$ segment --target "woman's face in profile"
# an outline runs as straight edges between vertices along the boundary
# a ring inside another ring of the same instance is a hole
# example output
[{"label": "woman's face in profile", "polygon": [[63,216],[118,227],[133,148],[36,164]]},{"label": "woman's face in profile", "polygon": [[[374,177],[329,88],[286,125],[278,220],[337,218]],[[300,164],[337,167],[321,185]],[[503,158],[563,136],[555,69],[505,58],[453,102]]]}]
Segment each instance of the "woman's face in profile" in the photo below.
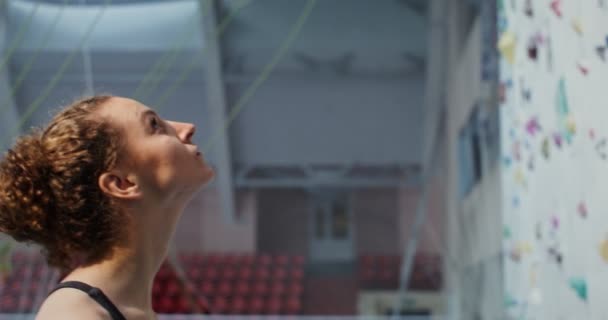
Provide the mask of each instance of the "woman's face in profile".
[{"label": "woman's face in profile", "polygon": [[134,100],[114,96],[103,108],[102,114],[109,117],[113,122],[122,127],[126,140],[125,145],[128,151],[128,163],[141,178],[145,184],[146,189],[151,189],[152,192],[167,195],[193,193],[213,178],[214,174],[213,170],[205,161],[201,151],[191,140],[195,129],[193,124],[170,121],[161,119],[153,110]]}]

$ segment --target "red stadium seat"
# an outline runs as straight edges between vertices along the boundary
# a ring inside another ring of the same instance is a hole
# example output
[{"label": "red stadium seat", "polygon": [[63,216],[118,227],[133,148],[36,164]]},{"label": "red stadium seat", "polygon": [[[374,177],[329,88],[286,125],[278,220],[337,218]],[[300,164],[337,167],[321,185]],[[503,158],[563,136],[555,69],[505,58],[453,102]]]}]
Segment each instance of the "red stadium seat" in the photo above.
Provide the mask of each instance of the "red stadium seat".
[{"label": "red stadium seat", "polygon": [[7,282],[5,286],[5,290],[9,293],[14,296],[19,296],[22,294],[24,287],[23,289],[23,284],[22,280],[13,279],[13,280]]},{"label": "red stadium seat", "polygon": [[162,288],[161,282],[159,281],[154,281],[153,284],[152,291],[152,295],[157,297],[160,296],[163,291]]},{"label": "red stadium seat", "polygon": [[253,288],[253,293],[258,296],[264,296],[268,295],[269,291],[268,284],[264,281],[258,281],[254,283]]},{"label": "red stadium seat", "polygon": [[28,293],[33,295],[38,293],[40,290],[41,283],[36,279],[32,279],[28,287]]},{"label": "red stadium seat", "polygon": [[199,309],[200,309],[199,312],[206,313],[210,313],[211,311],[211,307],[209,303],[209,300],[205,297],[200,296],[196,298],[196,302]]},{"label": "red stadium seat", "polygon": [[298,314],[301,312],[302,308],[302,304],[300,298],[296,297],[290,297],[286,300],[285,305],[285,313],[292,315]]},{"label": "red stadium seat", "polygon": [[188,281],[184,283],[183,282],[182,293],[184,294],[188,296],[188,297],[193,296],[195,296],[198,292],[196,285],[198,282],[194,282]]},{"label": "red stadium seat", "polygon": [[267,254],[261,254],[259,255],[258,255],[256,260],[257,260],[256,264],[259,266],[269,267],[272,263],[272,259],[271,255]]},{"label": "red stadium seat", "polygon": [[46,268],[44,265],[39,265],[35,267],[32,273],[32,277],[37,280],[41,279],[43,276],[45,272]]},{"label": "red stadium seat", "polygon": [[170,278],[172,271],[169,266],[165,263],[163,263],[160,268],[156,275],[160,280],[166,280],[169,278]]},{"label": "red stadium seat", "polygon": [[246,313],[247,308],[246,301],[243,297],[237,296],[235,297],[234,297],[230,306],[230,313],[233,314],[238,315],[242,315]]},{"label": "red stadium seat", "polygon": [[381,270],[380,271],[378,279],[381,283],[381,285],[385,288],[396,289],[398,286],[398,275],[396,270],[391,268],[385,268]]},{"label": "red stadium seat", "polygon": [[217,267],[221,266],[223,258],[220,254],[219,254],[213,253],[215,254],[209,254],[206,258],[206,265],[209,266]]},{"label": "red stadium seat", "polygon": [[271,297],[267,302],[265,310],[267,314],[275,315],[279,315],[281,312],[283,307],[281,298],[275,297]]},{"label": "red stadium seat", "polygon": [[255,257],[252,255],[247,254],[245,255],[241,255],[238,260],[238,264],[242,267],[253,267],[253,266],[255,263]]},{"label": "red stadium seat", "polygon": [[218,294],[223,297],[227,297],[231,295],[233,292],[233,287],[231,282],[229,281],[224,280],[223,282],[222,280],[218,287]]},{"label": "red stadium seat", "polygon": [[236,278],[237,274],[237,273],[234,267],[230,266],[227,266],[223,268],[221,274],[222,279],[231,281],[232,280]]},{"label": "red stadium seat", "polygon": [[246,281],[238,281],[236,284],[235,293],[238,295],[242,296],[246,296],[250,294],[251,290],[249,283]]},{"label": "red stadium seat", "polygon": [[272,279],[274,280],[278,280],[282,281],[286,279],[287,277],[287,272],[285,268],[283,267],[278,267],[274,269],[272,273]]},{"label": "red stadium seat", "polygon": [[381,268],[385,268],[391,266],[395,260],[394,259],[395,256],[393,255],[379,255],[377,258],[378,263],[376,264]]},{"label": "red stadium seat", "polygon": [[215,294],[215,287],[213,284],[213,282],[206,280],[208,281],[203,281],[200,286],[200,291],[203,295],[208,296],[213,296],[211,295]]},{"label": "red stadium seat", "polygon": [[294,282],[291,282],[288,287],[287,290],[287,294],[291,296],[300,296],[303,292],[303,287],[300,282],[296,282],[298,281]]},{"label": "red stadium seat", "polygon": [[18,306],[18,310],[24,312],[28,312],[32,310],[33,306],[33,297],[27,296],[23,296],[19,301]]},{"label": "red stadium seat", "polygon": [[158,313],[159,312],[161,312],[161,305],[160,307],[161,297],[159,296],[153,296],[152,301],[152,306],[154,311]]},{"label": "red stadium seat", "polygon": [[219,277],[219,273],[217,267],[211,265],[207,265],[203,270],[203,278],[204,280],[213,281],[217,280]]},{"label": "red stadium seat", "polygon": [[369,266],[371,266],[375,265],[375,256],[371,254],[362,254],[360,258],[361,264]]},{"label": "red stadium seat", "polygon": [[18,306],[17,303],[18,303],[16,299],[14,297],[10,296],[3,296],[0,300],[0,308],[3,312],[8,313],[16,311]]},{"label": "red stadium seat", "polygon": [[275,265],[285,268],[289,265],[289,257],[286,255],[277,255],[275,258]]},{"label": "red stadium seat", "polygon": [[259,281],[264,280],[264,281],[269,279],[270,275],[270,273],[267,267],[263,267],[261,266],[256,269],[254,274],[255,280]]},{"label": "red stadium seat", "polygon": [[289,277],[293,280],[299,281],[303,280],[304,276],[304,272],[302,268],[293,268],[289,273]]},{"label": "red stadium seat", "polygon": [[165,291],[164,294],[171,297],[175,297],[176,296],[180,293],[181,289],[179,283],[175,280],[171,280],[166,283]]},{"label": "red stadium seat", "polygon": [[190,313],[192,309],[191,307],[191,303],[187,297],[183,295],[182,295],[178,297],[177,298],[175,302],[175,312],[178,313],[184,314],[186,313]]},{"label": "red stadium seat", "polygon": [[304,256],[300,255],[296,255],[298,256],[294,256],[292,260],[293,261],[293,265],[297,267],[303,267],[305,263],[305,259]]},{"label": "red stadium seat", "polygon": [[224,265],[226,266],[235,267],[238,265],[239,261],[239,257],[235,254],[227,254],[224,258]]},{"label": "red stadium seat", "polygon": [[228,310],[229,304],[228,305],[228,300],[222,297],[217,297],[213,300],[212,311],[213,313],[220,314],[226,314]]},{"label": "red stadium seat", "polygon": [[270,289],[270,294],[274,296],[279,296],[285,294],[286,290],[285,286],[282,282],[278,281],[276,281],[272,283]]},{"label": "red stadium seat", "polygon": [[202,279],[202,272],[200,267],[196,266],[189,266],[186,272],[186,276],[187,276],[189,281],[198,281]]},{"label": "red stadium seat", "polygon": [[251,279],[253,275],[253,271],[251,267],[247,266],[240,268],[240,270],[238,272],[238,278],[241,280],[249,280]]},{"label": "red stadium seat", "polygon": [[160,298],[159,305],[159,310],[156,312],[163,313],[174,313],[175,311],[175,305],[174,301],[171,297],[167,296],[164,296]]},{"label": "red stadium seat", "polygon": [[200,254],[193,254],[193,258],[192,265],[195,266],[199,267],[203,266],[205,262],[205,258],[204,255]]},{"label": "red stadium seat", "polygon": [[264,309],[265,306],[264,301],[261,297],[253,297],[250,301],[248,305],[248,313],[251,314],[259,314],[263,313]]}]

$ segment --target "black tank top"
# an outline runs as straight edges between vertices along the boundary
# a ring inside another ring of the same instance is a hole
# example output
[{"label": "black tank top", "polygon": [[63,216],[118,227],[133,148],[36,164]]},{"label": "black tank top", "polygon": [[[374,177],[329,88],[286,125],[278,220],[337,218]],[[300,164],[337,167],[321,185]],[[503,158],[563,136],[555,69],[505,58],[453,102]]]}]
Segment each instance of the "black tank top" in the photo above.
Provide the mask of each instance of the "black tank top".
[{"label": "black tank top", "polygon": [[107,310],[113,320],[127,320],[123,315],[118,309],[110,300],[99,288],[93,287],[85,283],[78,281],[67,281],[59,284],[49,293],[49,295],[59,289],[66,288],[72,288],[80,290],[86,293],[94,300]]}]

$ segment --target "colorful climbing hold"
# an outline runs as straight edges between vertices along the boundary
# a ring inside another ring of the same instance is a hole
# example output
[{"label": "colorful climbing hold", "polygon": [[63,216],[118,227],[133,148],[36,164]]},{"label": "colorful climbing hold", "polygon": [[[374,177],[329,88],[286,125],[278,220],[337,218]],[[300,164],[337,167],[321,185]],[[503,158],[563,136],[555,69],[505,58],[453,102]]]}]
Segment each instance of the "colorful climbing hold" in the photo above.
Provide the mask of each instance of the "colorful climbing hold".
[{"label": "colorful climbing hold", "polygon": [[586,218],[588,214],[587,207],[585,203],[584,202],[580,202],[578,205],[577,209],[579,216],[583,217],[581,218]]},{"label": "colorful climbing hold", "polygon": [[584,34],[583,33],[582,23],[581,23],[580,19],[576,18],[574,18],[571,23],[572,26],[575,31],[580,35]]},{"label": "colorful climbing hold", "polygon": [[506,239],[510,239],[512,237],[512,233],[510,228],[509,227],[505,225],[504,227],[503,225],[503,237]]},{"label": "colorful climbing hold", "polygon": [[555,215],[554,214],[551,218],[551,225],[553,228],[554,229],[558,229],[560,224],[559,218]]},{"label": "colorful climbing hold", "polygon": [[510,294],[506,294],[504,304],[506,308],[512,308],[518,305],[518,303],[516,299],[511,295]]},{"label": "colorful climbing hold", "polygon": [[601,60],[605,62],[606,60],[606,47],[604,46],[600,46],[596,47],[596,52]]},{"label": "colorful climbing hold", "polygon": [[589,68],[587,62],[585,61],[579,61],[577,65],[577,66],[579,70],[583,75],[587,76],[589,72]]},{"label": "colorful climbing hold", "polygon": [[561,0],[552,0],[550,4],[550,6],[552,10],[556,16],[561,18],[562,16],[561,4]]},{"label": "colorful climbing hold", "polygon": [[509,255],[510,259],[514,262],[520,262],[522,257],[522,253],[520,249],[516,247],[513,247],[509,253]]},{"label": "colorful climbing hold", "polygon": [[526,130],[530,136],[535,136],[536,133],[541,130],[541,127],[538,121],[537,117],[533,117],[529,119],[526,124]]},{"label": "colorful climbing hold", "polygon": [[526,0],[524,7],[524,11],[527,16],[531,18],[535,15],[534,14],[532,3],[532,0]]},{"label": "colorful climbing hold", "polygon": [[563,257],[562,253],[557,250],[556,248],[552,247],[551,246],[548,250],[548,252],[549,256],[553,258],[558,265],[561,266],[563,262]]},{"label": "colorful climbing hold", "polygon": [[525,186],[525,177],[523,172],[520,167],[514,172],[514,179],[517,184],[521,186]]},{"label": "colorful climbing hold", "polygon": [[521,161],[521,146],[520,142],[516,141],[513,144],[512,149],[513,157],[515,161]]},{"label": "colorful climbing hold", "polygon": [[528,58],[534,61],[536,61],[538,57],[538,47],[535,40],[533,38],[532,41],[530,41],[527,48]]},{"label": "colorful climbing hold", "polygon": [[554,133],[553,138],[555,145],[559,148],[561,148],[563,141],[562,136],[558,133]]},{"label": "colorful climbing hold", "polygon": [[498,48],[501,54],[509,64],[513,65],[515,62],[516,40],[516,37],[514,33],[509,31],[507,31],[502,33],[498,43]]},{"label": "colorful climbing hold", "polygon": [[559,81],[556,96],[556,108],[559,116],[567,116],[569,113],[569,106],[566,91],[566,85],[565,80],[566,79],[562,78]]},{"label": "colorful climbing hold", "polygon": [[532,246],[530,242],[526,241],[520,241],[517,246],[520,252],[523,253],[528,254],[532,252]]},{"label": "colorful climbing hold", "polygon": [[587,301],[587,284],[585,280],[586,279],[574,277],[569,280],[569,282],[570,286],[583,301]]},{"label": "colorful climbing hold", "polygon": [[604,262],[608,263],[608,237],[602,241],[600,245],[599,250],[600,255],[604,261]]},{"label": "colorful climbing hold", "polygon": [[545,137],[542,141],[541,146],[541,152],[543,156],[545,159],[549,159],[550,155],[550,146],[549,139]]}]

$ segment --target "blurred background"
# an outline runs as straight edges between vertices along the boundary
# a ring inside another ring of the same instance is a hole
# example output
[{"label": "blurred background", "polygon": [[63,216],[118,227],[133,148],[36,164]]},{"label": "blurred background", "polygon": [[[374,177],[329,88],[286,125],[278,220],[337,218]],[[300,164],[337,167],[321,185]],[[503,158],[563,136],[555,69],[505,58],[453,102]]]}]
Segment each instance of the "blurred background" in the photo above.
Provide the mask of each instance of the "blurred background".
[{"label": "blurred background", "polygon": [[[608,319],[608,306],[602,301],[608,291],[608,222],[602,215],[608,204],[601,191],[606,168],[605,87],[608,82],[608,5],[602,0],[145,0],[1,0],[0,13],[0,145],[5,151],[17,135],[49,121],[55,111],[81,95],[104,93],[132,97],[155,109],[163,118],[194,123],[198,127],[194,139],[217,172],[216,180],[197,195],[182,216],[169,256],[156,277],[152,302],[161,319],[197,319],[213,315],[329,318],[386,317],[412,319]],[[0,319],[26,318],[35,312],[60,275],[44,264],[37,248],[17,244],[0,237],[0,265],[5,278],[0,287]]]}]

